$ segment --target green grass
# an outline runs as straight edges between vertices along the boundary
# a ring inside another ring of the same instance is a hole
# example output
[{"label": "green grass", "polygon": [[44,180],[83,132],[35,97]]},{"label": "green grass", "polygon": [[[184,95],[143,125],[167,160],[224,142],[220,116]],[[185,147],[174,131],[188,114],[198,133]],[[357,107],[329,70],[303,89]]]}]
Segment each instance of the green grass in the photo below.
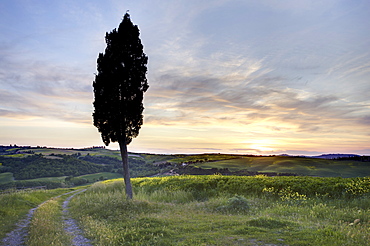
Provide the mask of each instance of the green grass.
[{"label": "green grass", "polygon": [[5,172],[7,173],[0,173],[0,184],[4,184],[7,183],[12,182],[14,178],[13,179],[13,174],[9,172]]},{"label": "green grass", "polygon": [[8,232],[12,231],[15,227],[16,222],[18,221],[26,215],[30,209],[35,207],[45,201],[51,198],[64,193],[72,189],[55,189],[53,190],[36,190],[22,191],[0,194],[0,239],[4,237]]},{"label": "green grass", "polygon": [[[245,195],[245,194],[257,196],[268,194],[272,196],[276,196],[282,191],[288,187],[294,192],[305,195],[311,198],[316,197],[345,198],[350,198],[370,192],[370,178],[329,178],[311,177],[297,176],[267,177],[262,175],[252,176],[230,176],[212,175],[210,176],[180,176],[157,178],[138,178],[132,179],[133,186],[140,188],[143,187],[149,192],[154,192],[159,190],[170,191],[172,192],[180,190],[189,191],[197,198],[214,196],[223,193]],[[275,190],[271,191],[272,187]]]},{"label": "green grass", "polygon": [[[62,155],[64,154],[69,155],[81,153],[85,153],[85,150],[84,152],[77,150],[67,149],[63,149],[45,148],[41,148],[37,149],[32,149],[32,150],[35,154],[50,155],[52,154],[57,155]],[[86,153],[86,154],[91,152],[86,151]]]},{"label": "green grass", "polygon": [[[314,158],[293,157],[285,156],[249,156],[222,154],[173,155],[140,154],[132,153],[128,154],[139,155],[137,158],[144,159],[148,164],[170,162],[176,164],[193,162],[189,165],[207,169],[214,168],[227,168],[231,171],[236,171],[244,169],[255,172],[295,173],[301,175],[328,177],[362,177],[370,175],[370,167],[369,162],[352,161],[346,160],[341,161],[337,160],[330,160]],[[37,149],[29,149],[38,154],[42,154],[54,158],[51,154],[57,155],[62,154],[72,155],[73,154],[100,156],[108,156],[120,159],[120,154],[119,150],[99,149],[100,148],[83,150],[73,149],[64,149],[41,148]],[[22,157],[30,154],[21,154],[8,155],[8,157]],[[18,150],[14,148],[12,151]],[[1,175],[0,178],[1,183]]]},{"label": "green grass", "polygon": [[6,155],[6,157],[11,158],[22,158],[27,156],[30,154],[13,154],[11,155]]},{"label": "green grass", "polygon": [[[370,239],[369,231],[370,225],[370,177],[360,178],[270,177],[262,176],[246,177],[214,175],[210,176],[186,176],[155,178],[138,178],[132,179],[135,196],[133,201],[125,200],[123,179],[109,180],[93,184],[88,190],[72,199],[70,204],[73,217],[77,219],[89,238],[93,240],[93,245],[273,245],[367,245]],[[31,223],[28,245],[70,245],[70,237],[64,233],[61,217],[61,204],[65,197],[49,200],[36,211]],[[1,219],[0,238],[4,237],[5,233],[12,230],[16,221],[26,214],[30,208],[35,207],[42,202],[70,190],[64,189],[43,191],[25,191],[0,195],[0,213]]]},{"label": "green grass", "polygon": [[83,156],[88,154],[91,155],[101,155],[115,157],[119,157],[121,152],[107,149],[88,149],[84,150],[76,149],[65,149],[45,148],[34,148],[36,149],[31,149],[35,154],[50,155],[52,154],[57,155],[61,155],[66,154],[64,155],[80,154]]},{"label": "green grass", "polygon": [[327,177],[362,177],[370,175],[370,166],[368,162],[352,161],[348,161],[330,160],[314,158],[284,157],[244,157],[235,159],[224,160],[213,162],[202,162],[194,164],[195,165],[202,168],[229,168],[229,170],[234,171],[245,169],[249,171],[270,172],[276,172],[281,173],[285,172],[292,173],[297,173],[301,175],[305,175]]},{"label": "green grass", "polygon": [[27,244],[27,245],[32,246],[66,245],[72,245],[72,240],[71,235],[67,234],[63,228],[62,211],[62,205],[63,197],[58,197],[60,198],[51,199],[45,203],[40,206],[35,212],[31,221]]},{"label": "green grass", "polygon": [[[281,177],[271,178],[260,176],[256,177],[187,176],[183,177],[149,178],[138,178],[132,180],[136,197],[132,202],[124,199],[122,180],[108,181],[97,183],[71,201],[73,215],[83,226],[89,238],[94,239],[94,245],[263,245],[267,244],[280,245],[368,245],[370,238],[368,231],[370,227],[370,178],[356,179],[324,178],[294,177]],[[336,194],[336,198],[330,196]]]},{"label": "green grass", "polygon": [[7,149],[6,152],[13,152],[19,150],[21,150],[21,148],[9,148],[11,149]]},{"label": "green grass", "polygon": [[145,160],[148,163],[152,163],[165,162],[170,161],[175,158],[177,157],[172,155],[167,155],[149,154],[140,154]]},{"label": "green grass", "polygon": [[171,160],[171,162],[175,163],[194,162],[199,162],[216,161],[234,159],[239,158],[241,157],[237,155],[221,154],[198,154],[196,155],[178,155],[174,156],[177,158]]},{"label": "green grass", "polygon": [[107,179],[114,179],[121,178],[122,176],[122,175],[118,173],[102,172],[100,173],[90,174],[79,176],[77,177],[80,178],[85,178],[92,182],[94,182],[100,179],[100,177],[102,177],[106,180]]},{"label": "green grass", "polygon": [[58,177],[47,177],[32,179],[27,179],[23,181],[52,181],[59,182],[64,181],[67,176],[62,176]]},{"label": "green grass", "polygon": [[[120,178],[123,176],[117,173],[101,172],[100,173],[90,174],[78,176],[75,177],[78,178],[83,178],[87,179],[91,182],[95,182],[95,181],[99,180],[99,178],[103,176],[105,180],[106,179],[115,179]],[[54,181],[59,182],[64,181],[67,176],[61,176],[59,177],[45,177],[41,178],[24,180],[25,181]]]}]

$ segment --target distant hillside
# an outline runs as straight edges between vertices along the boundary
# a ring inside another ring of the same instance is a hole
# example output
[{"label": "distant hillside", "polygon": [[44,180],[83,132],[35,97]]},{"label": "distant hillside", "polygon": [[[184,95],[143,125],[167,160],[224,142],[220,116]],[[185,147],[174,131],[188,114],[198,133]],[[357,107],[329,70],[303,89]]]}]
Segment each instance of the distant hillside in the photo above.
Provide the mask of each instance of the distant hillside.
[{"label": "distant hillside", "polygon": [[321,154],[323,155],[315,156],[310,157],[313,158],[317,158],[328,159],[332,159],[347,158],[358,157],[361,155],[351,154]]},{"label": "distant hillside", "polygon": [[[359,177],[370,176],[370,157],[346,154],[328,154],[315,157],[271,156],[238,155],[226,154],[168,155],[135,153],[129,153],[129,161],[131,177],[178,175],[228,175],[249,176],[262,174],[268,176],[298,176],[345,177]],[[58,183],[52,185],[65,185],[97,181],[87,179],[81,175],[96,175],[90,177],[115,177],[123,172],[119,150],[111,150],[100,147],[96,147],[80,149],[68,149],[24,146],[0,146],[0,185],[9,184],[27,186],[24,182],[37,181],[39,185],[45,185],[39,181],[54,181]]]},{"label": "distant hillside", "polygon": [[[110,177],[117,177],[116,174],[122,174],[123,170],[119,151],[115,151],[99,147],[80,149],[64,149],[39,147],[5,146],[0,146],[0,186],[7,188],[10,187],[21,187],[46,186],[54,187],[67,186],[73,184],[82,184],[87,182],[96,181],[96,179],[92,180],[87,179],[82,175],[105,173],[110,173],[113,175],[100,175]],[[161,172],[161,167],[147,161],[139,155],[129,154],[129,161],[131,177],[138,177],[151,176]],[[157,158],[151,158],[152,161]],[[47,177],[49,179],[41,179]]]},{"label": "distant hillside", "polygon": [[245,156],[235,155],[223,160],[216,155],[212,159],[208,157],[204,159],[204,155],[195,155],[181,159],[183,168],[191,170],[188,174],[200,174],[202,170],[208,170],[210,171],[216,168],[218,173],[223,174],[234,175],[250,175],[263,174],[269,176],[288,176],[292,175],[307,176],[334,177],[361,177],[370,176],[370,157],[365,156],[357,157],[347,157],[353,159],[326,159],[302,157],[282,156]]},{"label": "distant hillside", "polygon": [[62,155],[44,156],[40,154],[33,155],[29,155],[21,157],[16,157],[0,156],[0,163],[2,163],[2,171],[11,172],[16,180],[21,180],[45,177],[74,176],[77,176],[94,173],[101,172],[106,172],[111,170],[111,166],[100,165],[86,161],[80,159],[73,155]]}]

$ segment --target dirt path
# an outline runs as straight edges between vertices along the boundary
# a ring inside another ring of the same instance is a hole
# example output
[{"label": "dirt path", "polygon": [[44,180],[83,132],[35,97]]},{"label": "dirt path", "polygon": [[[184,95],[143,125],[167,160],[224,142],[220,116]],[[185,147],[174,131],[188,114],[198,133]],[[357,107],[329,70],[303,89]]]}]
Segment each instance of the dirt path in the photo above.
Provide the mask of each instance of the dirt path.
[{"label": "dirt path", "polygon": [[[48,200],[29,210],[28,214],[27,214],[25,219],[20,220],[16,225],[15,229],[6,235],[6,236],[2,241],[0,245],[3,246],[21,246],[26,245],[25,243],[28,233],[28,229],[32,218],[34,213],[38,208],[49,200]],[[51,199],[58,198],[62,196],[74,193],[74,194],[70,196],[64,201],[63,206],[63,216],[65,223],[65,232],[72,234],[73,238],[73,245],[78,246],[86,246],[91,245],[87,239],[82,236],[82,230],[79,229],[75,220],[74,220],[68,216],[68,205],[70,200],[76,195],[82,192],[86,191],[86,189],[82,190],[73,191],[65,193]]]},{"label": "dirt path", "polygon": [[28,213],[25,219],[24,219],[20,221],[15,225],[18,227],[6,235],[6,237],[2,240],[2,244],[0,245],[7,246],[20,246],[25,245],[25,239],[27,235],[28,234],[27,229],[30,223],[32,217],[35,211],[38,207],[34,208],[32,208]]},{"label": "dirt path", "polygon": [[74,246],[92,246],[92,244],[90,244],[90,240],[86,238],[83,236],[83,232],[78,226],[75,220],[70,217],[69,215],[68,206],[70,201],[74,196],[83,192],[87,190],[85,189],[84,189],[70,196],[64,201],[62,206],[63,208],[63,215],[65,226],[65,231],[71,235],[73,236],[72,242]]}]

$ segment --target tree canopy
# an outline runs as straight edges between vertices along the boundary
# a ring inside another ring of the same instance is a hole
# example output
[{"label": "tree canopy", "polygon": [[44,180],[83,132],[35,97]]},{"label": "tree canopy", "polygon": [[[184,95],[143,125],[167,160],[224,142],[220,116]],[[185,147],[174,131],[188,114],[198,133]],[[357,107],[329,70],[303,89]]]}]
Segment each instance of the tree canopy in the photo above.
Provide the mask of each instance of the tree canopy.
[{"label": "tree canopy", "polygon": [[124,138],[125,144],[129,144],[139,133],[140,128],[143,123],[143,117],[142,113],[144,109],[142,101],[144,92],[149,88],[146,77],[148,57],[143,52],[143,46],[139,37],[140,33],[138,27],[131,22],[130,16],[127,12],[118,28],[106,34],[105,39],[107,45],[104,53],[99,53],[97,61],[97,73],[93,83],[95,98],[94,104],[95,110],[93,114],[94,123],[101,135],[104,143],[108,146],[110,142],[117,142]]}]

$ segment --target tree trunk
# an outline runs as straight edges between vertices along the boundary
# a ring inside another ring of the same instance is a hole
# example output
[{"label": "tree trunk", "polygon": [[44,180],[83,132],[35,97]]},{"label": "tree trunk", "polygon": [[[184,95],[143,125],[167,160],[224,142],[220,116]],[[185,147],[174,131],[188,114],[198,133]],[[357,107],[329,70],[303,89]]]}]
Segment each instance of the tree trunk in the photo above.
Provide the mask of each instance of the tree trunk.
[{"label": "tree trunk", "polygon": [[128,156],[127,147],[125,139],[124,139],[120,141],[119,142],[120,150],[122,159],[123,167],[123,176],[125,185],[126,197],[129,200],[133,198],[132,186],[131,185],[129,169],[128,160]]}]

